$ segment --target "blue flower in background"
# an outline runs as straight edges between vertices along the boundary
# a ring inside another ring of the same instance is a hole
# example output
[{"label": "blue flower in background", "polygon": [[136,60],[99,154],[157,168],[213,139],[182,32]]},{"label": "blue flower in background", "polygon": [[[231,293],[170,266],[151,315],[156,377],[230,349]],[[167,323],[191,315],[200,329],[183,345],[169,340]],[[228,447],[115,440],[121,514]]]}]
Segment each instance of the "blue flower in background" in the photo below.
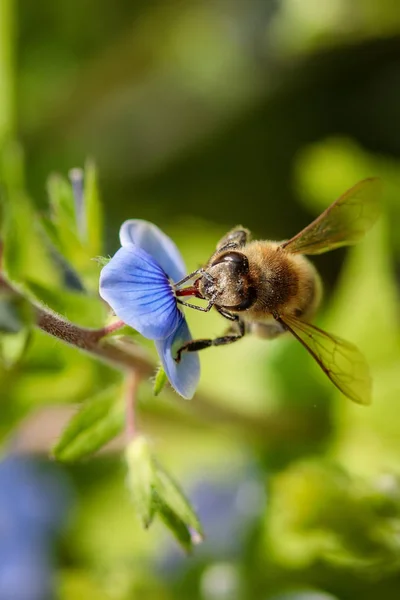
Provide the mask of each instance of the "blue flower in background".
[{"label": "blue flower in background", "polygon": [[[156,568],[164,578],[176,580],[188,577],[190,572],[198,571],[200,565],[236,565],[255,533],[260,528],[260,521],[263,517],[267,500],[265,476],[254,463],[248,463],[239,468],[231,467],[222,470],[209,471],[205,476],[202,472],[193,484],[189,486],[189,497],[204,527],[205,540],[198,546],[189,563],[178,547],[169,540],[164,544],[160,544]],[[238,597],[233,592],[228,598]]]},{"label": "blue flower in background", "polygon": [[173,241],[154,225],[142,220],[130,220],[123,223],[120,232],[121,247],[110,261],[102,270],[100,278],[100,295],[111,307],[119,318],[147,338],[154,341],[164,369],[171,384],[179,394],[186,398],[191,398],[194,394],[199,380],[200,368],[197,353],[183,353],[180,363],[175,362],[176,352],[181,346],[192,339],[184,316],[178,307],[173,284],[184,278],[186,271],[183,260]]},{"label": "blue flower in background", "polygon": [[0,461],[0,600],[46,600],[56,597],[54,571],[53,544],[65,524],[66,518],[71,507],[72,493],[69,482],[61,470],[56,465],[21,456],[10,456]]}]

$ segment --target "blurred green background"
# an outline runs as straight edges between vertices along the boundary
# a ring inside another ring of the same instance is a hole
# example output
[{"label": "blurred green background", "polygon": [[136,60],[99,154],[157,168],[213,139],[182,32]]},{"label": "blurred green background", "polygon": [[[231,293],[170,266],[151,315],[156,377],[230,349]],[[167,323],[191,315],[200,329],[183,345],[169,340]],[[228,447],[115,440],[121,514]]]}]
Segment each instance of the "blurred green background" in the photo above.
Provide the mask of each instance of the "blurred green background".
[{"label": "blurred green background", "polygon": [[[0,514],[9,522],[14,496],[37,490],[38,515],[57,491],[65,500],[64,516],[57,515],[54,539],[39,566],[28,558],[38,550],[25,529],[17,548],[14,530],[0,547],[0,590],[10,555],[27,556],[25,567],[14,567],[26,590],[45,582],[52,589],[34,595],[6,596],[3,600],[59,599],[250,600],[387,600],[400,598],[400,421],[398,407],[400,396],[399,264],[400,257],[400,7],[388,0],[193,0],[97,2],[93,0],[46,2],[0,0],[0,145],[3,149],[2,185],[19,178],[41,214],[47,207],[46,181],[51,172],[66,173],[92,156],[97,163],[106,217],[106,254],[118,248],[118,229],[124,218],[150,219],[175,239],[191,271],[204,263],[225,231],[240,223],[252,230],[255,238],[289,239],[345,190],[364,177],[380,176],[384,182],[383,217],[362,243],[350,250],[337,251],[314,259],[326,286],[325,302],[317,323],[357,344],[369,361],[374,379],[374,403],[368,408],[352,405],[319,373],[310,356],[292,338],[271,342],[247,338],[235,345],[202,352],[201,401],[186,402],[166,390],[155,400],[147,382],[140,389],[139,423],[156,450],[183,486],[201,518],[207,540],[187,558],[159,523],[144,531],[136,518],[126,489],[122,437],[97,457],[69,467],[49,465],[46,456],[74,406],[120,378],[116,373],[35,330],[25,356],[14,366],[0,367],[0,431],[5,455],[15,452],[34,473],[49,473],[51,494],[37,475],[23,492],[14,469],[4,470]],[[90,301],[64,298],[64,315],[81,325],[102,326],[105,310],[93,311]],[[218,314],[201,315],[193,311],[187,315],[194,337],[218,335],[226,326]],[[24,174],[16,172],[12,141],[17,139],[24,154]],[[32,267],[37,282],[45,266],[38,260]],[[23,202],[15,207],[28,231]]]}]

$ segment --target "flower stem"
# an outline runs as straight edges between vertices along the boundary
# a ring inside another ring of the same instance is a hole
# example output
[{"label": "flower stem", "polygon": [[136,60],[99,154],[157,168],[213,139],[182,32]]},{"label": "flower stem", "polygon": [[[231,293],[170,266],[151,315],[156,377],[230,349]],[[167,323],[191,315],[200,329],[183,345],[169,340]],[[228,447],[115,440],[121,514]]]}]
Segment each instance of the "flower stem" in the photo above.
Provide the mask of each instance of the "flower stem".
[{"label": "flower stem", "polygon": [[[283,408],[264,415],[253,415],[244,411],[239,411],[217,402],[203,393],[197,393],[194,403],[175,403],[173,411],[173,421],[180,418],[186,422],[188,427],[194,425],[197,431],[199,422],[212,423],[214,428],[219,424],[230,425],[249,437],[254,442],[268,443],[283,442],[293,443],[297,440],[309,439],[314,441],[324,439],[329,423],[311,418],[308,410]],[[136,388],[140,380],[150,377],[156,368],[156,363],[135,344],[114,338],[105,338],[110,327],[117,326],[119,322],[100,329],[87,329],[71,323],[48,309],[30,302],[34,315],[35,326],[48,334],[93,356],[126,371],[129,378],[127,396],[131,399],[130,406],[125,409],[133,412],[127,415],[127,435],[135,435],[135,426],[132,399],[136,400]],[[6,280],[0,273],[0,288],[21,297],[22,293]],[[164,423],[168,418],[170,408],[163,403],[158,408],[163,415]],[[151,414],[152,407],[146,407]]]},{"label": "flower stem", "polygon": [[111,323],[103,328],[97,330],[101,337],[104,337],[124,327],[125,323],[120,320],[118,320]]},{"label": "flower stem", "polygon": [[71,323],[58,315],[42,308],[36,306],[35,309],[37,318],[36,325],[45,332],[67,343],[96,356],[104,360],[125,368],[132,369],[144,376],[149,376],[152,374],[154,367],[141,351],[139,347],[133,344],[128,344],[114,340],[103,340],[104,336],[109,332],[107,327],[99,329],[89,329],[81,327]]}]

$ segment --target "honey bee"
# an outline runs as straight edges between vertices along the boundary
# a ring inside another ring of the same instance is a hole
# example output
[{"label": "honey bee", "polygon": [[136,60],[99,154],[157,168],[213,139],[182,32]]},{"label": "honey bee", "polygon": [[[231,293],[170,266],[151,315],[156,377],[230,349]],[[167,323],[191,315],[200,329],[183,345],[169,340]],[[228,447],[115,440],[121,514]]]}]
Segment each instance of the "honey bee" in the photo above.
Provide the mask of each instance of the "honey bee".
[{"label": "honey bee", "polygon": [[[199,339],[188,342],[177,351],[176,362],[180,361],[182,352],[194,352],[208,347],[229,344],[240,339],[248,332],[269,339],[273,339],[289,331],[307,350],[336,387],[346,396],[358,404],[369,404],[371,400],[371,377],[364,357],[354,345],[309,323],[320,305],[322,294],[321,280],[315,268],[304,255],[318,254],[358,242],[376,221],[380,212],[380,197],[381,181],[376,178],[368,178],[358,183],[346,192],[309,225],[290,240],[281,242],[265,241],[251,241],[249,231],[239,225],[222,238],[205,266],[193,272],[174,286],[178,303],[207,312],[213,307],[224,317],[232,322],[227,334],[215,339]],[[209,301],[205,308],[182,300],[186,295]],[[181,287],[192,280],[192,285]]]}]

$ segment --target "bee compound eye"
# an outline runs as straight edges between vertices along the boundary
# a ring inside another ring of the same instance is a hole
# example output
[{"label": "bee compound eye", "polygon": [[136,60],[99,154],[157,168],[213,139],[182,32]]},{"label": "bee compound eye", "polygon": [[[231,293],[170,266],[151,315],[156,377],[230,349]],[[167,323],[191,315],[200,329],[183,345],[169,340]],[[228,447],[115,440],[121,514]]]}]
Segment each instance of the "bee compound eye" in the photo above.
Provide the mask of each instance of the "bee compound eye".
[{"label": "bee compound eye", "polygon": [[231,263],[236,270],[241,273],[247,273],[249,270],[249,265],[248,260],[246,255],[240,252],[232,251],[223,254],[216,258],[216,260],[212,263],[212,267],[222,263]]}]

